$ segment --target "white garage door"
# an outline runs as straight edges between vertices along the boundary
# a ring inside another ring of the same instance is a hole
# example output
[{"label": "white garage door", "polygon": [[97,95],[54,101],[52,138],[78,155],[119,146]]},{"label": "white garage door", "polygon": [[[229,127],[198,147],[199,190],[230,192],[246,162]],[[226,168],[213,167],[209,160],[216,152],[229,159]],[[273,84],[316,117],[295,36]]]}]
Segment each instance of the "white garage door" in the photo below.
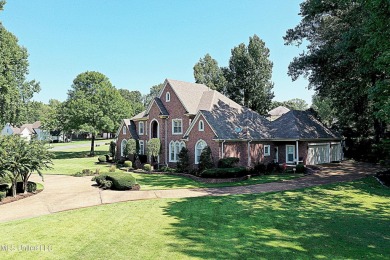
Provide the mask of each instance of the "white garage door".
[{"label": "white garage door", "polygon": [[331,146],[331,159],[330,157],[331,162],[341,161],[342,157],[342,154],[341,143],[332,143]]},{"label": "white garage door", "polygon": [[329,155],[330,153],[330,148],[328,144],[309,144],[308,151],[308,153],[307,164],[312,165],[320,164],[325,163],[329,163],[330,161]]}]

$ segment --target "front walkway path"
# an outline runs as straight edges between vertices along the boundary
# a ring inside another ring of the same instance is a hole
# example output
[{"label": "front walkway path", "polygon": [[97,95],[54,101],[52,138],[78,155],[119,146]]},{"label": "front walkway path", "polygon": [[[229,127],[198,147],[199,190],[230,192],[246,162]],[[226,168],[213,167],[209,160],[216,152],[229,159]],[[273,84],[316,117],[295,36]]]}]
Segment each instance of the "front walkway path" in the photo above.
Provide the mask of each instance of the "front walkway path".
[{"label": "front walkway path", "polygon": [[[21,200],[6,204],[0,206],[0,222],[4,222],[19,219],[29,218],[67,210],[104,204],[126,201],[163,198],[184,198],[206,196],[217,196],[241,194],[262,193],[266,192],[291,190],[325,184],[355,180],[376,172],[379,168],[372,165],[360,163],[345,162],[340,164],[331,164],[321,166],[321,171],[311,175],[296,179],[278,182],[245,186],[214,188],[182,189],[139,191],[121,191],[101,190],[94,186],[90,176],[86,177],[76,177],[60,175],[45,175],[45,189],[41,193]],[[37,182],[42,180],[35,174],[31,179]]]}]

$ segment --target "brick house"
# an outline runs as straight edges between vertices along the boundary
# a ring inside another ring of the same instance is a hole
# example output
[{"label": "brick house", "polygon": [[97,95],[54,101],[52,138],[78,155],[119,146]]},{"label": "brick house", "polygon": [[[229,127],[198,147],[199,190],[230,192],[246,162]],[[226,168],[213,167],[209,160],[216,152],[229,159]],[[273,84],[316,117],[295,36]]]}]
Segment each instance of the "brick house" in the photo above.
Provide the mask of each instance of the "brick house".
[{"label": "brick house", "polygon": [[117,154],[118,158],[122,156],[125,145],[130,138],[139,140],[140,148],[140,154],[145,154],[148,140],[152,138],[160,138],[162,150],[157,162],[174,168],[178,159],[178,154],[184,145],[189,151],[190,161],[193,167],[197,167],[200,154],[204,147],[210,146],[215,164],[220,158],[229,157],[240,157],[240,165],[249,166],[259,162],[267,163],[272,162],[295,164],[301,162],[305,164],[316,164],[342,160],[341,137],[328,129],[323,125],[308,112],[304,111],[288,111],[273,122],[253,111],[238,104],[217,91],[213,90],[202,84],[191,83],[167,79],[158,97],[151,101],[147,109],[132,118],[123,120],[117,134]]}]

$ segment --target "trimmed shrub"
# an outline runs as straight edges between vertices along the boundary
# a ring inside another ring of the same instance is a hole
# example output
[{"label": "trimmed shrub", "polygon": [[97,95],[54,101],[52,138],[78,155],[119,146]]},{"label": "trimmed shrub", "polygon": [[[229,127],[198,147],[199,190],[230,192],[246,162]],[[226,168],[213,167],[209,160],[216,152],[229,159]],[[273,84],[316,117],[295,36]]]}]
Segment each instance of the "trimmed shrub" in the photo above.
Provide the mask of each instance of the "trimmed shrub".
[{"label": "trimmed shrub", "polygon": [[296,173],[304,173],[305,171],[305,166],[303,164],[299,164],[297,165],[296,166]]},{"label": "trimmed shrub", "polygon": [[267,168],[265,164],[263,163],[256,163],[253,168],[253,172],[259,174],[265,174]]},{"label": "trimmed shrub", "polygon": [[109,173],[100,175],[93,178],[92,180],[96,182],[100,188],[106,189],[121,190],[132,190],[133,188],[137,190],[137,186],[134,186],[137,184],[136,180],[131,174],[119,172],[114,172],[116,173]]},{"label": "trimmed shrub", "polygon": [[6,197],[7,191],[0,191],[0,201],[1,201]]},{"label": "trimmed shrub", "polygon": [[199,171],[201,172],[207,169],[210,169],[214,167],[213,159],[211,149],[209,146],[206,146],[201,153],[199,162],[198,167]]},{"label": "trimmed shrub", "polygon": [[183,147],[179,153],[178,156],[179,159],[177,163],[177,172],[181,172],[184,173],[189,171],[190,162],[188,153],[188,149],[185,147]]},{"label": "trimmed shrub", "polygon": [[116,149],[116,143],[113,141],[110,142],[109,151],[110,155],[114,158],[115,157]]},{"label": "trimmed shrub", "polygon": [[99,156],[98,158],[98,162],[102,163],[107,161],[106,158],[106,156]]},{"label": "trimmed shrub", "polygon": [[131,168],[132,166],[132,161],[125,161],[123,164],[124,168],[125,167]]},{"label": "trimmed shrub", "polygon": [[169,166],[164,166],[160,168],[160,171],[163,172],[176,172],[176,169],[168,167]]},{"label": "trimmed shrub", "polygon": [[143,167],[144,170],[147,171],[151,171],[152,168],[150,164],[145,164]]},{"label": "trimmed shrub", "polygon": [[279,164],[274,162],[271,162],[267,164],[266,169],[266,173],[273,173],[280,172],[281,170],[280,166]]},{"label": "trimmed shrub", "polygon": [[115,172],[116,171],[116,167],[117,166],[113,165],[109,168],[109,172]]},{"label": "trimmed shrub", "polygon": [[245,167],[237,167],[233,168],[218,168],[208,169],[202,172],[201,172],[200,176],[204,178],[230,178],[241,177],[247,175],[247,171]]},{"label": "trimmed shrub", "polygon": [[[35,182],[28,181],[27,184],[27,188],[26,186],[27,192],[35,192],[37,188],[37,186]],[[17,182],[17,186],[16,184],[17,189],[17,193],[21,193],[24,192],[23,189],[23,182]]]},{"label": "trimmed shrub", "polygon": [[3,191],[8,191],[10,187],[9,185],[5,183],[6,184],[0,184],[0,192]]},{"label": "trimmed shrub", "polygon": [[235,164],[237,164],[239,162],[239,158],[235,157],[226,157],[228,158],[223,158],[218,161],[218,168],[233,168]]}]

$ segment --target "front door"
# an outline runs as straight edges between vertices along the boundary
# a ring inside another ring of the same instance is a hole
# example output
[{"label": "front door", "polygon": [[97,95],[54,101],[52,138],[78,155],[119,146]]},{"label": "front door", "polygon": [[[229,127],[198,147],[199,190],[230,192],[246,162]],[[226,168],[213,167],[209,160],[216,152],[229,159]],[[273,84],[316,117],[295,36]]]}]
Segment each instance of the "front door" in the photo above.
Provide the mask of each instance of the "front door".
[{"label": "front door", "polygon": [[286,163],[294,163],[295,161],[295,145],[286,145]]}]

